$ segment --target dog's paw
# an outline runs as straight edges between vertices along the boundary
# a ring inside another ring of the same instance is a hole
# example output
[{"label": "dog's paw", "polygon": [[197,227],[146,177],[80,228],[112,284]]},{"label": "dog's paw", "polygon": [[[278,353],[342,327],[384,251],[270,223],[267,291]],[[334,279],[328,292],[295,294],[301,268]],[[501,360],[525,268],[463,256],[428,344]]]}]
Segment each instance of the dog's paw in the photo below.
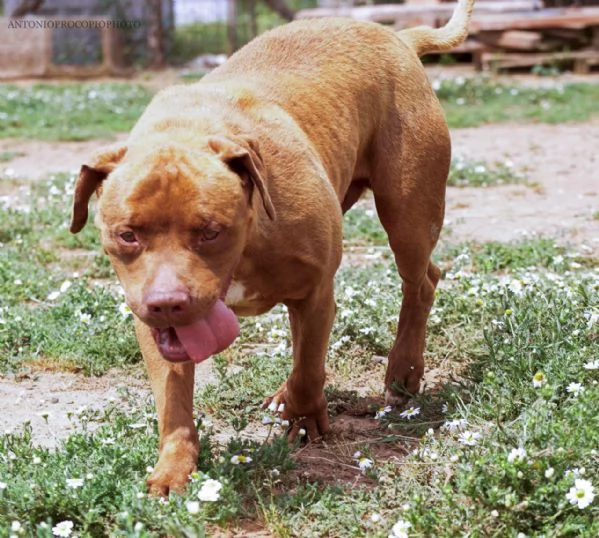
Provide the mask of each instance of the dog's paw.
[{"label": "dog's paw", "polygon": [[325,408],[324,413],[314,416],[305,416],[291,421],[290,426],[287,432],[287,439],[292,443],[296,441],[305,442],[315,442],[320,440],[326,433],[329,429],[329,423],[328,414]]},{"label": "dog's paw", "polygon": [[271,395],[264,399],[262,407],[263,409],[267,409],[273,413],[277,413],[282,404],[281,412],[284,408],[285,399],[284,397],[286,390],[286,382],[281,385],[281,386],[275,393]]},{"label": "dog's paw", "polygon": [[196,465],[199,449],[199,444],[191,442],[166,443],[162,448],[159,459],[151,475],[147,480],[148,489],[150,494],[164,497],[168,496],[170,492],[182,493],[185,489],[190,477],[191,473],[196,470]]},{"label": "dog's paw", "polygon": [[385,378],[385,401],[386,405],[400,406],[404,404],[412,397],[420,391],[421,383],[424,373],[424,364],[423,360],[410,360],[410,358],[396,357],[390,357]]},{"label": "dog's paw", "polygon": [[394,391],[388,388],[385,392],[385,405],[395,407],[402,407],[410,400],[411,396],[406,394],[399,394]]},{"label": "dog's paw", "polygon": [[189,472],[180,470],[176,468],[157,465],[156,469],[146,481],[149,493],[156,496],[167,497],[170,492],[183,493],[188,482],[190,474],[194,469],[189,470]]},{"label": "dog's paw", "polygon": [[306,399],[302,398],[294,398],[287,388],[287,382],[283,384],[272,396],[265,399],[263,403],[263,408],[267,408],[274,413],[279,413],[281,418],[289,421],[289,427],[287,433],[288,441],[293,442],[297,440],[315,441],[321,438],[329,429],[328,408],[327,402],[323,393],[317,398]]}]

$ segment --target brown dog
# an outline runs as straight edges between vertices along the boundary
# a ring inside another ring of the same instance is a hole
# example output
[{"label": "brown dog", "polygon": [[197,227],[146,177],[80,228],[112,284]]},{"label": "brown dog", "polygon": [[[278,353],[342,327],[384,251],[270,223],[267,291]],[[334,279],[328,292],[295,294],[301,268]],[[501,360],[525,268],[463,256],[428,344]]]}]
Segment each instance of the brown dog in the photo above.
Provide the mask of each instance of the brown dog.
[{"label": "brown dog", "polygon": [[328,429],[327,404],[324,394],[326,350],[335,312],[333,281],[342,253],[342,215],[370,188],[403,281],[403,298],[396,340],[390,352],[385,382],[387,402],[397,403],[396,386],[417,393],[424,369],[423,356],[426,323],[440,271],[429,260],[443,224],[445,188],[450,159],[450,141],[442,110],[419,60],[419,55],[449,50],[464,40],[473,0],[461,0],[449,24],[438,30],[422,26],[397,33],[378,24],[336,19],[295,22],[266,33],[232,56],[227,63],[196,84],[175,86],[158,93],[123,145],[107,148],[82,168],[76,187],[71,231],[76,233],[86,224],[91,193],[99,193],[97,222],[104,247],[125,290],[127,301],[134,313],[136,330],[155,396],[160,428],[160,457],[148,485],[158,494],[182,488],[196,465],[199,446],[192,413],[194,364],[229,346],[238,334],[237,315],[259,315],[281,302],[288,307],[293,339],[293,368],[288,380],[267,402],[285,403],[284,416],[293,422],[291,437],[303,426],[313,440]]}]

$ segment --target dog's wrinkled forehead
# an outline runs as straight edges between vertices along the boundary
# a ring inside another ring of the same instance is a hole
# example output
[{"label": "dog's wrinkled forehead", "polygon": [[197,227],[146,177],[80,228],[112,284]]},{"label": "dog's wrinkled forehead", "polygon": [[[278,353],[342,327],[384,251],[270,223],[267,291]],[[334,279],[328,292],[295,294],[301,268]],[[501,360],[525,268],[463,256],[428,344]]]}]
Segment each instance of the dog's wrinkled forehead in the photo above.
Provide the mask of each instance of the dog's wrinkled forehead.
[{"label": "dog's wrinkled forehead", "polygon": [[112,173],[105,185],[100,208],[103,215],[123,221],[130,225],[149,228],[168,226],[173,222],[186,227],[200,226],[207,222],[217,222],[224,225],[232,224],[244,199],[239,177],[227,168],[219,159],[212,155],[196,155],[191,157],[180,152],[162,151],[140,160],[131,159],[124,162]]}]

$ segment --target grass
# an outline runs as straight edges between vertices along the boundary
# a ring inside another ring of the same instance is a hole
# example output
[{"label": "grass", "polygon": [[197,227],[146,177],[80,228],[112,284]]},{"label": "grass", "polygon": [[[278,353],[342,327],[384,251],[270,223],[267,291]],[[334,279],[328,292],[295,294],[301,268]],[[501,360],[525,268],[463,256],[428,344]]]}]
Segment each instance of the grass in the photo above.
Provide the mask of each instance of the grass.
[{"label": "grass", "polygon": [[8,84],[0,84],[0,133],[2,138],[17,137],[30,137],[45,140],[58,140],[71,141],[110,137],[116,132],[128,131],[143,111],[151,96],[149,91],[139,85],[114,83],[90,83],[88,84],[35,84],[31,86],[19,86]]},{"label": "grass", "polygon": [[490,123],[533,121],[552,124],[585,121],[599,114],[599,85],[586,83],[554,84],[544,87],[535,87],[504,83],[490,77],[480,76],[468,78],[461,77],[434,81],[433,86],[444,108],[449,126],[453,128],[472,127]]},{"label": "grass", "polygon": [[508,160],[504,162],[487,163],[479,161],[471,161],[459,155],[454,157],[452,161],[448,178],[448,185],[459,187],[484,187],[511,184],[518,184],[527,183],[525,172],[514,169],[514,164]]},{"label": "grass", "polygon": [[[198,468],[186,492],[163,501],[146,496],[145,481],[158,453],[157,421],[152,401],[127,392],[100,411],[74,409],[68,414],[75,430],[54,450],[34,445],[31,426],[0,434],[0,537],[69,535],[83,537],[193,537],[250,533],[263,529],[275,536],[401,536],[399,525],[411,536],[592,537],[599,535],[599,355],[599,273],[596,262],[558,246],[549,238],[535,237],[516,243],[467,243],[442,247],[434,255],[444,274],[429,320],[426,359],[428,372],[442,372],[403,409],[385,410],[380,396],[385,367],[382,361],[393,341],[401,287],[383,231],[372,210],[360,204],[345,216],[345,245],[351,265],[340,270],[336,280],[337,318],[329,345],[327,397],[335,433],[320,447],[288,447],[278,425],[263,426],[277,417],[261,409],[260,402],[287,377],[292,362],[286,309],[278,307],[265,316],[242,320],[242,338],[213,361],[217,380],[197,392],[195,401],[202,445]],[[130,317],[92,225],[75,237],[66,229],[75,177],[58,173],[38,183],[0,176],[11,187],[0,208],[0,373],[47,367],[98,376],[112,368],[142,368]],[[106,136],[129,128],[151,95],[138,86],[101,84],[22,87],[0,85],[0,126],[2,134],[52,140]],[[595,85],[535,90],[498,84],[490,79],[456,80],[435,84],[452,124],[510,120],[507,110],[518,120],[567,121],[596,113]],[[455,158],[449,183],[458,186],[486,186],[527,181],[510,163],[484,163]],[[578,479],[592,483],[596,497],[581,509],[568,498]],[[210,479],[222,484],[216,500],[203,500]],[[365,457],[373,466],[360,471]],[[240,455],[252,461],[236,464]]]},{"label": "grass", "polygon": [[[392,343],[401,289],[390,255],[367,258],[358,266],[340,269],[337,280],[337,319],[330,341],[327,394],[331,415],[348,420],[347,409],[361,407],[359,427],[372,430],[370,438],[352,430],[332,437],[316,456],[291,446],[262,425],[261,400],[284,380],[290,369],[290,342],[285,309],[242,321],[242,339],[215,360],[216,380],[195,395],[203,446],[198,469],[186,491],[163,502],[145,495],[145,479],[156,458],[157,422],[151,401],[127,394],[101,411],[73,410],[70,416],[76,431],[53,451],[32,444],[31,428],[0,434],[0,536],[16,535],[51,537],[53,528],[70,521],[77,536],[212,536],[225,526],[235,533],[263,527],[276,536],[388,536],[396,522],[409,524],[409,536],[596,536],[599,531],[599,497],[583,509],[570,504],[567,495],[579,477],[599,488],[599,426],[595,412],[599,404],[599,273],[595,265],[541,237],[512,244],[492,243],[450,245],[435,255],[445,274],[430,319],[426,367],[446,370],[449,374],[410,401],[411,419],[399,410],[384,411],[375,419],[385,366],[372,359],[385,354]],[[129,318],[91,227],[75,238],[66,231],[66,213],[74,177],[61,173],[18,193],[0,213],[0,369],[6,372],[46,362],[92,374],[140,361]],[[346,245],[383,250],[384,235],[372,213],[358,206],[346,215]],[[222,484],[217,501],[199,501],[198,496],[209,478]],[[374,464],[362,474],[356,450]],[[325,474],[315,479],[312,473],[320,460]],[[251,458],[252,462],[235,464],[238,455]]]},{"label": "grass", "polygon": [[[84,140],[111,136],[115,133],[129,131],[152,97],[150,91],[142,86],[122,83],[95,83],[91,84],[74,84],[18,86],[0,83],[0,138],[32,137],[45,140]],[[599,113],[599,84],[578,84],[556,85],[544,88],[502,83],[488,77],[458,78],[434,81],[434,87],[445,110],[450,128],[479,126],[487,123],[536,121],[546,123],[561,123],[587,120]],[[513,175],[510,170],[497,169],[499,179]]]},{"label": "grass", "polygon": [[21,152],[7,151],[1,151],[0,154],[0,163],[10,162],[12,160],[18,157],[25,155]]},{"label": "grass", "polygon": [[[54,358],[67,369],[81,369],[88,373],[101,373],[113,365],[122,365],[138,361],[139,357],[132,328],[118,287],[105,278],[112,275],[105,258],[100,256],[98,240],[93,225],[77,236],[70,235],[67,226],[68,212],[64,209],[70,206],[75,176],[68,174],[59,174],[39,183],[27,183],[29,190],[24,191],[0,211],[0,369],[5,371],[19,368],[23,360]],[[102,335],[112,332],[114,336],[106,340]]]}]

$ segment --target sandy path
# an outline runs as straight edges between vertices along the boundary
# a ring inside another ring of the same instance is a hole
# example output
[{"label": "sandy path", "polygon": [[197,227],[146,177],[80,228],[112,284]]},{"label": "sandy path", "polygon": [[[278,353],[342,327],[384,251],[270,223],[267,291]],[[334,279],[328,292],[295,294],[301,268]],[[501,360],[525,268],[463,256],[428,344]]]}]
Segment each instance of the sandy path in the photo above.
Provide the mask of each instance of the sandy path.
[{"label": "sandy path", "polygon": [[599,252],[599,167],[599,121],[591,123],[568,125],[496,125],[473,129],[454,130],[452,134],[454,153],[461,154],[473,159],[493,162],[511,160],[517,168],[527,168],[529,179],[537,187],[511,186],[484,189],[478,188],[450,189],[447,198],[447,217],[451,231],[450,240],[503,241],[517,240],[525,233],[534,233],[552,237],[563,243],[584,244],[595,253]]}]

